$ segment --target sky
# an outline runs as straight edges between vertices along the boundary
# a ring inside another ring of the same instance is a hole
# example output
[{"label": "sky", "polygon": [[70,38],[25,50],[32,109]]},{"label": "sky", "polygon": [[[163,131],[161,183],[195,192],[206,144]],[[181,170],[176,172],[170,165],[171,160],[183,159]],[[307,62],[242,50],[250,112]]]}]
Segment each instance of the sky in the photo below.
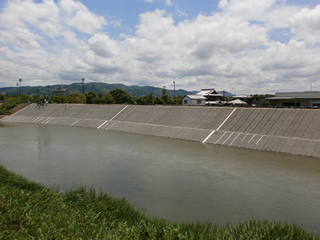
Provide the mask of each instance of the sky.
[{"label": "sky", "polygon": [[320,0],[135,0],[0,0],[0,87],[15,87],[21,77],[23,86],[42,86],[58,84],[67,84],[79,82],[85,77],[85,83],[92,82],[119,83],[127,85],[150,86],[172,89],[181,89],[192,91],[208,88],[240,94],[272,94],[280,92],[320,91]]}]

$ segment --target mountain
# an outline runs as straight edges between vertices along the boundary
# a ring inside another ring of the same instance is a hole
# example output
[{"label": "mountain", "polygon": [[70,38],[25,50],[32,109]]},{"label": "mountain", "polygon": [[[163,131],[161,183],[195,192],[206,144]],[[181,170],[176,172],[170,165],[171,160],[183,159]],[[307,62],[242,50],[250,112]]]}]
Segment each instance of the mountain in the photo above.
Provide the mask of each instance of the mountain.
[{"label": "mountain", "polygon": [[[112,90],[118,88],[122,89],[134,97],[139,97],[151,94],[154,96],[162,97],[162,90],[164,89],[150,86],[127,86],[123,84],[110,84],[99,82],[100,83],[92,82],[90,83],[84,83],[84,89],[85,93],[90,92],[88,91],[93,91],[97,94],[102,92],[102,94],[107,93]],[[31,95],[36,94],[36,88],[38,88],[47,93],[47,92],[62,86],[61,84],[57,85],[50,85],[48,90],[48,86],[22,86],[21,89],[22,92],[28,94],[26,95]],[[68,89],[70,93],[78,92],[82,94],[82,83],[73,83],[68,85],[64,84],[63,87]],[[20,86],[17,90],[17,87],[8,87],[4,88],[0,88],[0,93],[4,92],[10,95],[16,95],[20,90]],[[175,96],[179,95],[183,96],[187,94],[191,94],[192,93],[182,89],[175,90]],[[174,96],[174,90],[170,90],[166,89],[167,94],[172,97]]]},{"label": "mountain", "polygon": [[228,97],[232,97],[236,95],[226,91],[218,91],[218,93],[223,95],[224,93],[224,96],[230,98]]}]

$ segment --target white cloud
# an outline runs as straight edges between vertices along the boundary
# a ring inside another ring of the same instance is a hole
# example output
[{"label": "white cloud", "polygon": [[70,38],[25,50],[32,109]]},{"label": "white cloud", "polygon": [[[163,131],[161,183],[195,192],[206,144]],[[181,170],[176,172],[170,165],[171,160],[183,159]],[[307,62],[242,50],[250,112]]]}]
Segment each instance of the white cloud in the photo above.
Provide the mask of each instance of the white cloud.
[{"label": "white cloud", "polygon": [[118,19],[111,21],[110,24],[115,27],[121,27],[121,22],[122,20],[121,19]]},{"label": "white cloud", "polygon": [[105,25],[107,25],[107,21],[103,18],[105,17],[98,16],[90,12],[88,8],[81,3],[73,0],[61,0],[59,4],[60,7],[62,12],[65,13],[64,19],[67,24],[68,25],[74,27],[79,31],[83,33],[92,34],[103,27]]},{"label": "white cloud", "polygon": [[[172,81],[176,81],[178,87],[190,90],[209,87],[227,91],[233,88],[239,93],[264,93],[285,90],[299,90],[299,83],[313,83],[313,86],[320,85],[320,66],[318,62],[320,48],[309,44],[319,42],[319,26],[320,5],[312,9],[286,5],[284,1],[268,0],[264,1],[242,0],[221,0],[219,4],[221,11],[208,14],[200,14],[192,19],[175,22],[172,13],[157,9],[151,12],[144,12],[139,15],[140,21],[132,35],[121,34],[119,38],[114,38],[104,28],[108,23],[104,18],[93,13],[79,1],[69,0],[62,0],[56,3],[52,0],[45,0],[41,3],[36,3],[30,0],[8,0],[0,12],[0,86],[10,86],[11,82],[21,77],[33,84],[44,85],[67,81],[74,82],[86,76],[87,81],[103,81],[111,83],[154,85],[159,87],[172,85]],[[281,43],[269,37],[267,33],[278,28],[290,29],[297,39],[290,39]],[[116,26],[119,31],[122,26],[121,21],[111,21],[109,25]],[[163,2],[168,4],[172,1]],[[149,0],[144,2],[154,2]]]},{"label": "white cloud", "polygon": [[240,16],[246,19],[258,19],[270,9],[272,5],[276,3],[279,0],[265,0],[261,1],[251,0],[221,0],[218,6],[225,12],[233,16]]},{"label": "white cloud", "polygon": [[166,5],[171,6],[172,4],[172,0],[165,0]]},{"label": "white cloud", "polygon": [[96,54],[105,58],[110,58],[116,54],[117,54],[117,42],[113,40],[110,39],[109,36],[108,36],[103,33],[98,33],[96,34],[88,40],[89,45],[92,51],[94,51]]},{"label": "white cloud", "polygon": [[99,17],[88,11],[77,11],[73,17],[71,18],[67,18],[66,21],[67,25],[75,27],[78,30],[83,33],[92,34],[94,33],[98,30],[102,28],[102,26],[107,24],[107,23],[103,17]]},{"label": "white cloud", "polygon": [[298,38],[303,39],[309,43],[316,44],[314,43],[320,42],[320,5],[317,5],[314,9],[304,8],[299,12],[295,14],[291,17],[288,19],[288,23],[291,28],[292,33],[296,34]]}]

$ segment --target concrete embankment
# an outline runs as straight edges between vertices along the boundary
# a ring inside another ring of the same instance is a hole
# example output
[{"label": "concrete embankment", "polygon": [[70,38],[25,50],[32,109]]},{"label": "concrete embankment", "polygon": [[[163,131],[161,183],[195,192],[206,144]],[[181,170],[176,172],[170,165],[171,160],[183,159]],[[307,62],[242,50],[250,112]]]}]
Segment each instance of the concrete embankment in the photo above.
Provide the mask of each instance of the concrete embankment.
[{"label": "concrete embankment", "polygon": [[77,127],[87,127],[107,130],[107,129],[155,136],[195,141],[206,143],[261,150],[320,158],[320,121],[320,110],[290,109],[267,109],[208,107],[162,106],[107,105],[100,105],[58,104],[51,104],[40,108],[32,104],[13,115],[2,118],[0,122],[63,125]]}]

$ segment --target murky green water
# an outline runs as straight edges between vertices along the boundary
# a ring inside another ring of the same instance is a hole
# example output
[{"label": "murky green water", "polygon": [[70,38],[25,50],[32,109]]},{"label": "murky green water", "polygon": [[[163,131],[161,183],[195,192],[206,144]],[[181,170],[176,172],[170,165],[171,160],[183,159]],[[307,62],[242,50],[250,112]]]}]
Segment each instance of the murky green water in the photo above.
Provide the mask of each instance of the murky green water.
[{"label": "murky green water", "polygon": [[125,197],[138,208],[146,209],[147,214],[165,218],[174,221],[211,221],[218,225],[249,220],[249,218],[279,220],[295,223],[309,230],[320,233],[320,159],[302,157],[234,148],[184,141],[102,130],[42,125],[0,125],[0,164],[8,169],[25,176],[29,179],[54,188],[58,187],[62,190],[76,186],[92,186],[116,197]]}]

